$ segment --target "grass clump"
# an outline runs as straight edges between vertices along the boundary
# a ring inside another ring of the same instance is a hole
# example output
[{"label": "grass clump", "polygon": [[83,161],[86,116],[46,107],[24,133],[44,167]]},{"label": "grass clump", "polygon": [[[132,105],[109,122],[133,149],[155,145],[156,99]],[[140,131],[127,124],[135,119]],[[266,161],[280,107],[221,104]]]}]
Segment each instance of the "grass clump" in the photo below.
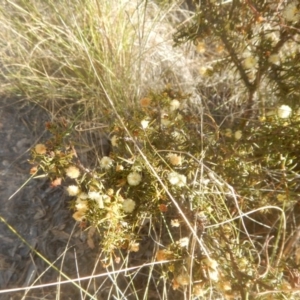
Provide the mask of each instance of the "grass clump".
[{"label": "grass clump", "polygon": [[[55,114],[59,111],[61,115],[73,115],[83,110],[82,121],[100,119],[106,109],[111,109],[106,93],[110,95],[115,107],[122,108],[126,106],[129,112],[135,105],[136,101],[152,87],[163,87],[166,81],[176,82],[180,85],[191,84],[192,79],[189,69],[184,70],[189,61],[184,56],[184,47],[180,50],[172,50],[172,40],[171,33],[182,12],[177,16],[171,13],[178,6],[174,4],[166,9],[161,8],[152,1],[105,1],[100,4],[96,1],[78,1],[70,3],[69,1],[46,1],[33,0],[29,1],[9,1],[0,8],[1,38],[3,42],[1,54],[2,65],[1,76],[6,84],[2,86],[2,94],[9,95],[17,94],[48,108]],[[164,61],[164,66],[156,64],[159,60]],[[177,80],[180,73],[183,80]]]}]

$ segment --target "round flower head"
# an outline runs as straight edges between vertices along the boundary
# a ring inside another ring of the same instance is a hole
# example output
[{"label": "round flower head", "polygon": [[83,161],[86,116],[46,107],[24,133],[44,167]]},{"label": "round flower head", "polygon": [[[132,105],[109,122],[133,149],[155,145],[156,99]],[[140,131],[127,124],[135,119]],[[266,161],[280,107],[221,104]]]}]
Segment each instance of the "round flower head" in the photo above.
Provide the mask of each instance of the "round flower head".
[{"label": "round flower head", "polygon": [[213,71],[212,67],[207,67],[203,66],[199,68],[199,74],[204,77],[206,77],[210,76],[210,73],[211,75]]},{"label": "round flower head", "polygon": [[118,137],[115,135],[113,135],[111,139],[111,143],[113,147],[117,147],[118,145]]},{"label": "round flower head", "polygon": [[172,219],[171,222],[171,226],[174,227],[179,227],[180,225],[179,220],[177,219]]},{"label": "round flower head", "polygon": [[278,117],[284,119],[289,118],[292,112],[292,110],[289,106],[285,105],[281,105],[277,110],[277,113]]},{"label": "round flower head", "polygon": [[213,269],[209,268],[208,269],[209,278],[213,281],[217,281],[215,282],[219,281],[219,274],[217,269]]},{"label": "round flower head", "polygon": [[138,252],[139,250],[140,244],[136,242],[135,243],[131,243],[129,246],[128,250],[132,252]]},{"label": "round flower head", "polygon": [[171,123],[170,118],[169,120],[169,115],[167,113],[163,112],[161,114],[161,124],[164,126],[168,127]]},{"label": "round flower head", "polygon": [[217,269],[218,265],[217,261],[213,259],[209,258],[206,258],[201,261],[206,264],[209,268],[213,269]]},{"label": "round flower head", "polygon": [[75,185],[71,185],[67,187],[67,191],[70,197],[71,196],[76,196],[79,192],[80,191],[78,186]]},{"label": "round flower head", "polygon": [[45,154],[47,151],[47,149],[45,145],[43,144],[37,144],[35,147],[35,152],[38,154]]},{"label": "round flower head", "polygon": [[80,222],[85,220],[85,212],[83,211],[76,211],[73,215],[72,217],[77,221]]},{"label": "round flower head", "polygon": [[131,172],[127,177],[127,181],[129,185],[133,186],[137,186],[141,181],[142,180],[142,176],[139,173],[135,172]]},{"label": "round flower head", "polygon": [[239,130],[235,132],[234,136],[236,140],[237,140],[241,139],[242,135],[242,132],[243,131]]},{"label": "round flower head", "polygon": [[297,1],[294,1],[290,3],[286,5],[286,6],[284,9],[282,14],[286,21],[291,22],[298,22],[300,19],[300,10],[299,10]]},{"label": "round flower head", "polygon": [[176,99],[173,99],[170,103],[170,110],[173,111],[178,110],[180,106],[180,102]]},{"label": "round flower head", "polygon": [[221,291],[226,292],[230,291],[232,288],[231,289],[231,285],[230,281],[221,281],[218,286],[219,287]]},{"label": "round flower head", "polygon": [[89,199],[97,201],[98,200],[101,198],[102,198],[99,192],[94,191],[90,191],[89,193],[88,191],[88,197]]},{"label": "round flower head", "polygon": [[179,243],[180,247],[185,248],[187,248],[189,244],[189,238],[187,237],[183,237],[185,238],[181,238],[179,241]]},{"label": "round flower head", "polygon": [[204,53],[205,53],[206,49],[206,46],[204,42],[198,42],[196,46],[196,48],[197,52],[201,54]]},{"label": "round flower head", "polygon": [[116,167],[116,171],[119,172],[125,169],[124,168],[123,166],[118,164]]},{"label": "round flower head", "polygon": [[179,174],[179,180],[177,184],[177,186],[182,187],[186,185],[186,183],[187,179],[185,175]]},{"label": "round flower head", "polygon": [[75,206],[78,211],[82,211],[86,212],[88,209],[87,201],[85,200],[79,199],[81,198],[77,198],[75,205]]},{"label": "round flower head", "polygon": [[104,156],[100,161],[100,164],[101,168],[106,169],[106,170],[112,167],[113,164],[113,160],[109,157],[108,156]]},{"label": "round flower head", "polygon": [[201,261],[208,267],[208,272],[209,276],[212,281],[218,281],[219,279],[218,266],[218,264],[216,260],[209,258],[205,258],[205,259]]},{"label": "round flower head", "polygon": [[173,185],[178,185],[176,186],[182,187],[186,185],[186,176],[180,174],[176,172],[170,172],[168,176],[168,178],[169,182]]},{"label": "round flower head", "polygon": [[173,185],[176,185],[178,182],[179,181],[178,176],[179,174],[176,172],[171,172],[170,174],[169,172],[168,178],[169,182]]},{"label": "round flower head", "polygon": [[146,97],[144,99],[143,97],[140,101],[140,103],[142,107],[146,107],[150,105],[151,103],[151,99]]},{"label": "round flower head", "polygon": [[230,128],[226,128],[228,129],[225,129],[225,136],[230,138],[231,136],[232,138],[232,130]]},{"label": "round flower head", "polygon": [[241,257],[243,258],[240,258],[238,262],[239,268],[242,272],[245,272],[249,266],[249,262],[250,263],[248,259],[245,257]]},{"label": "round flower head", "polygon": [[181,156],[178,155],[173,153],[169,153],[167,156],[167,157],[171,164],[175,166],[180,165],[182,164],[182,160]]},{"label": "round flower head", "polygon": [[173,137],[176,141],[179,140],[177,141],[182,141],[186,140],[185,136],[179,131],[176,130],[171,133],[172,139]]},{"label": "round flower head", "polygon": [[89,199],[96,201],[99,207],[99,208],[103,209],[104,207],[104,196],[102,195],[98,192],[94,191],[90,191],[88,194]]},{"label": "round flower head", "polygon": [[278,196],[277,194],[277,198],[276,196],[277,200],[279,200],[281,202],[288,200],[287,199],[287,198],[285,194],[279,194]]},{"label": "round flower head", "polygon": [[143,129],[146,129],[148,126],[150,121],[148,120],[142,120],[141,123]]},{"label": "round flower head", "polygon": [[255,67],[257,63],[257,59],[256,58],[252,56],[247,56],[249,57],[245,58],[243,65],[244,65],[245,69],[251,69]]},{"label": "round flower head", "polygon": [[130,213],[134,210],[136,205],[135,201],[134,201],[131,199],[128,199],[124,200],[123,204],[123,208],[124,212],[129,213]]},{"label": "round flower head", "polygon": [[82,192],[82,194],[81,192],[78,196],[78,199],[84,200],[88,199],[88,194]]},{"label": "round flower head", "polygon": [[278,64],[280,63],[280,59],[279,55],[275,53],[276,54],[271,54],[268,59],[268,62],[274,64]]},{"label": "round flower head", "polygon": [[78,178],[80,174],[80,170],[76,167],[75,166],[71,166],[67,168],[66,171],[66,175],[70,178],[74,179]]},{"label": "round flower head", "polygon": [[177,283],[181,286],[184,286],[189,285],[190,281],[190,278],[187,272],[181,272],[180,275],[179,273],[175,279]]}]

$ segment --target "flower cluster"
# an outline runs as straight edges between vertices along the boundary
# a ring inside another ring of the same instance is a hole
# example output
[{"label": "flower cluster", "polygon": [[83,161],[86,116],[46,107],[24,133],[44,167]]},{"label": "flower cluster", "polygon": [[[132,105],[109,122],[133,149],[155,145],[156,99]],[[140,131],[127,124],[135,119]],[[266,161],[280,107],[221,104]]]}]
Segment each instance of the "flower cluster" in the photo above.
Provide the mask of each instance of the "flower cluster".
[{"label": "flower cluster", "polygon": [[69,196],[75,196],[79,194],[80,190],[78,186],[76,185],[71,185],[67,187],[67,191]]},{"label": "flower cluster", "polygon": [[73,214],[73,218],[77,221],[81,222],[85,220],[85,216],[87,211],[88,211],[88,200],[87,202],[88,195],[84,193],[80,193],[77,198],[75,203],[75,207],[77,211]]},{"label": "flower cluster", "polygon": [[[32,152],[38,160],[45,156],[50,164],[51,170],[58,175],[57,181],[67,179],[68,184],[66,190],[72,201],[73,217],[83,227],[87,225],[97,227],[105,254],[115,256],[115,249],[126,249],[128,253],[138,251],[140,244],[136,242],[137,234],[137,227],[141,226],[146,218],[163,217],[170,233],[176,232],[182,236],[169,245],[164,245],[164,249],[157,252],[157,261],[170,260],[169,267],[172,273],[173,288],[185,288],[191,284],[200,295],[200,285],[214,284],[218,289],[226,292],[232,288],[229,282],[220,280],[226,272],[219,260],[201,256],[194,262],[194,270],[200,270],[192,274],[186,271],[189,264],[189,255],[192,242],[190,232],[186,232],[186,221],[178,214],[173,212],[179,208],[175,204],[184,212],[193,226],[197,225],[197,233],[205,230],[205,220],[215,221],[214,210],[223,205],[223,201],[206,201],[216,193],[229,192],[223,170],[218,169],[213,160],[218,156],[224,158],[224,169],[232,168],[230,178],[234,187],[239,185],[233,179],[237,167],[242,169],[243,163],[239,156],[240,153],[247,154],[247,143],[253,145],[251,138],[257,134],[248,127],[221,128],[217,133],[212,130],[213,125],[203,130],[211,130],[202,135],[199,130],[202,121],[201,114],[193,114],[190,107],[180,94],[168,91],[158,95],[146,97],[140,100],[140,109],[133,118],[126,121],[126,131],[123,124],[115,123],[111,129],[112,152],[106,156],[97,158],[98,165],[92,170],[86,169],[71,152],[64,152],[63,147],[51,147],[48,143],[36,145]],[[273,110],[273,117],[277,123],[289,123],[285,120],[297,114],[287,105],[281,105]],[[230,224],[226,224],[222,229],[223,235],[229,240],[234,235]],[[254,68],[257,62],[255,58],[249,57],[244,62],[246,69]],[[200,169],[203,156],[203,150],[207,153],[205,159],[212,153],[209,159],[209,167]],[[287,198],[282,191],[277,193],[277,203],[287,202]],[[238,164],[235,164],[235,158],[228,152],[227,147],[236,151]],[[239,260],[239,269],[243,271],[248,260]],[[215,257],[219,254],[209,249],[208,253]],[[242,176],[238,179],[243,180]]]},{"label": "flower cluster", "polygon": [[134,201],[131,199],[125,199],[123,203],[123,208],[124,212],[128,213],[132,213],[135,208],[136,204],[135,201]]},{"label": "flower cluster", "polygon": [[245,58],[243,64],[245,69],[251,69],[255,68],[257,64],[257,60],[256,58],[252,56],[249,56]]},{"label": "flower cluster", "polygon": [[47,150],[46,146],[43,144],[37,144],[34,149],[36,153],[41,155],[46,154]]},{"label": "flower cluster", "polygon": [[180,187],[182,187],[186,186],[187,180],[186,176],[178,173],[176,172],[170,172],[168,175],[168,179],[171,184],[172,185]]},{"label": "flower cluster", "polygon": [[282,105],[277,109],[277,113],[278,117],[282,119],[286,119],[290,117],[292,113],[292,108],[287,105]]},{"label": "flower cluster", "polygon": [[100,160],[100,164],[101,168],[108,170],[109,169],[113,166],[113,160],[109,157],[105,156]]},{"label": "flower cluster", "polygon": [[242,132],[243,131],[239,130],[235,132],[234,135],[234,136],[236,140],[240,140],[242,137]]},{"label": "flower cluster", "polygon": [[[167,213],[170,203],[160,203],[161,199],[167,199],[164,193],[158,192],[157,183],[151,181],[153,177],[136,150],[136,145],[141,147],[157,173],[167,185],[182,189],[188,186],[187,177],[175,168],[186,168],[187,162],[184,158],[184,151],[177,151],[176,145],[187,139],[181,125],[184,124],[184,96],[179,93],[174,94],[169,90],[158,96],[151,95],[140,100],[141,112],[137,119],[128,122],[128,127],[132,136],[128,135],[118,124],[114,124],[111,136],[111,141],[113,148],[111,155],[99,158],[99,173],[86,175],[74,165],[69,165],[65,170],[65,174],[76,181],[78,185],[71,185],[66,188],[69,195],[76,198],[74,206],[76,210],[74,218],[79,221],[84,217],[92,220],[94,215],[104,217],[117,215],[120,221],[124,217],[135,217],[134,212],[139,210],[149,213]],[[165,149],[171,145],[173,150],[162,156],[165,160],[157,160],[158,156],[154,149]],[[108,194],[110,189],[118,191],[114,194]],[[157,133],[162,129],[161,135]],[[170,167],[175,169],[170,171]]]},{"label": "flower cluster", "polygon": [[206,258],[201,261],[207,266],[207,268],[209,276],[209,278],[213,281],[218,281],[219,279],[218,264],[216,260],[210,258]]},{"label": "flower cluster", "polygon": [[174,166],[178,166],[182,164],[182,157],[180,155],[172,153],[169,153],[167,156],[168,159],[170,163]]},{"label": "flower cluster", "polygon": [[142,179],[142,176],[137,172],[131,172],[127,177],[127,181],[130,186],[135,186],[139,185]]},{"label": "flower cluster", "polygon": [[72,165],[68,167],[65,171],[66,171],[66,175],[70,178],[73,179],[77,179],[80,175],[80,171],[76,166],[72,166]]},{"label": "flower cluster", "polygon": [[300,10],[298,7],[299,3],[296,1],[294,1],[287,4],[282,13],[283,17],[287,20],[285,21],[296,23],[294,22],[298,22],[300,19]]}]

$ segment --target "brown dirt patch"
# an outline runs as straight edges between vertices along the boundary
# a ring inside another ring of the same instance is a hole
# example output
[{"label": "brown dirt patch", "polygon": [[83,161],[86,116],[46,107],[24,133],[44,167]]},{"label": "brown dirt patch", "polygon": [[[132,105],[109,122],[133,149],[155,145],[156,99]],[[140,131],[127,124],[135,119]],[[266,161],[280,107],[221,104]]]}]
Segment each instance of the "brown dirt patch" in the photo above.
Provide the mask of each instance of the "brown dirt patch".
[{"label": "brown dirt patch", "polygon": [[[98,256],[99,249],[90,249],[86,242],[86,233],[79,228],[71,217],[72,213],[68,208],[69,198],[62,187],[51,188],[47,179],[38,179],[30,180],[22,189],[18,190],[30,177],[29,172],[31,166],[28,162],[30,155],[30,149],[37,141],[45,139],[45,121],[49,119],[49,115],[39,107],[25,102],[20,99],[1,99],[0,104],[0,138],[1,142],[0,159],[0,214],[11,226],[19,234],[36,250],[71,278],[78,276],[76,269],[78,263],[79,276],[91,275]],[[51,268],[41,275],[48,267],[47,263],[36,255],[6,224],[0,221],[0,290],[35,285],[57,281],[59,273]],[[0,294],[0,299],[38,299],[56,299],[57,287],[34,289],[27,294],[23,291]],[[61,285],[60,295],[61,299],[79,299],[78,289],[71,284]],[[38,281],[33,283],[40,276]]]}]

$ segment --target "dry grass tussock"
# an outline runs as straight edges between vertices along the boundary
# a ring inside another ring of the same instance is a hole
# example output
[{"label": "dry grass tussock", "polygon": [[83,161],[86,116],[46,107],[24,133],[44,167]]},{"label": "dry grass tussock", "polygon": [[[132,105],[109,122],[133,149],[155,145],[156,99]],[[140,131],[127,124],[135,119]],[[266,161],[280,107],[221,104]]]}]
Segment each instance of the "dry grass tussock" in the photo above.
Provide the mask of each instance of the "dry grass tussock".
[{"label": "dry grass tussock", "polygon": [[102,116],[104,108],[110,108],[105,95],[104,86],[116,107],[134,108],[137,99],[148,93],[149,89],[161,89],[167,83],[175,84],[185,89],[194,85],[194,76],[197,72],[195,61],[187,46],[174,49],[172,37],[178,22],[189,17],[188,11],[179,10],[177,3],[165,9],[150,1],[103,1],[100,5],[99,1],[54,2],[50,1],[8,1],[1,6],[2,48],[1,52],[2,70],[2,78],[6,83],[2,88],[2,93],[22,94],[29,99],[51,107],[65,115],[69,114],[72,107],[76,102],[76,110],[84,110],[84,114],[89,115],[89,119]]}]

